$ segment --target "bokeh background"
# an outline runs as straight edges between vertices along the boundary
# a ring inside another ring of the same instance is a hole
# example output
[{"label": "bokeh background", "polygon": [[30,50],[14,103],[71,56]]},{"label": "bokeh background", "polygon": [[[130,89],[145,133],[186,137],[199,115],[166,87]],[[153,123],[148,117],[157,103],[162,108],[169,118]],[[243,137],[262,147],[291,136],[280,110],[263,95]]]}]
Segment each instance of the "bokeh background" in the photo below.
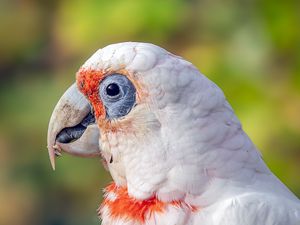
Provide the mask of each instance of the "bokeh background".
[{"label": "bokeh background", "polygon": [[182,56],[193,63],[205,74],[222,88],[247,132],[262,153],[265,160],[274,173],[295,193],[300,197],[300,36],[299,1],[206,0],[202,1],[192,0],[113,0],[109,1],[99,0],[74,1],[62,0],[0,0],[0,179],[0,225],[65,225],[100,224],[96,215],[96,209],[101,199],[101,190],[111,179],[101,166],[98,159],[83,159],[64,155],[62,160],[58,160],[56,173],[51,170],[46,149],[46,137],[48,121],[53,108],[61,95],[74,80],[77,69],[95,50],[108,44],[123,41],[135,41],[152,42]]}]

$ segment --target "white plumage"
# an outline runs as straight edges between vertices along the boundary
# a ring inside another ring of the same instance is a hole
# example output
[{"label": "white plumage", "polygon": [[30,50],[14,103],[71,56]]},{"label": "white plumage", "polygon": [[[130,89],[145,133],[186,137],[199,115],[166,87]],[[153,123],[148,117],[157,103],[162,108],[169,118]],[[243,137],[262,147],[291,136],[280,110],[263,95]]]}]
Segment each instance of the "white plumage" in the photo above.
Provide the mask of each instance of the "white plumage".
[{"label": "white plumage", "polygon": [[[243,130],[240,123],[220,89],[203,75],[190,63],[152,44],[130,42],[111,45],[97,51],[80,69],[86,71],[101,71],[106,73],[126,71],[126,76],[137,85],[137,104],[126,116],[109,122],[119,127],[117,132],[110,130],[109,126],[101,130],[102,119],[97,120],[100,127],[100,138],[99,145],[103,155],[113,156],[113,163],[108,163],[108,168],[117,186],[127,187],[129,196],[138,201],[144,201],[154,196],[160,201],[164,202],[181,201],[187,206],[178,207],[171,205],[166,205],[163,212],[150,212],[146,215],[146,219],[143,223],[123,217],[113,218],[109,209],[105,204],[102,208],[103,224],[148,224],[160,224],[227,225],[300,225],[300,202],[270,171],[265,164],[255,146]],[[191,210],[190,206],[196,207],[198,210]]]}]

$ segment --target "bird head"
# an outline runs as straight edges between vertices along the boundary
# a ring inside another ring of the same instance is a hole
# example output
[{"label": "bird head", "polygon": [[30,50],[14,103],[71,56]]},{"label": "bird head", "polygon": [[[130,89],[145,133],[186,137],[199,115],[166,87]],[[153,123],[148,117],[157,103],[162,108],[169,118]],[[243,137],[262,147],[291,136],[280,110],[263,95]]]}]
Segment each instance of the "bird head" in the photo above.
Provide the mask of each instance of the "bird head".
[{"label": "bird head", "polygon": [[187,193],[195,195],[200,194],[209,187],[211,179],[225,177],[236,173],[236,171],[245,168],[245,162],[258,157],[256,151],[248,151],[253,148],[252,143],[242,130],[239,122],[225,98],[223,92],[212,82],[203,75],[189,62],[155,45],[144,43],[129,42],[110,45],[99,50],[87,60],[77,73],[76,78],[76,83],[69,88],[58,103],[51,117],[48,132],[48,148],[51,161],[54,168],[55,155],[63,151],[84,157],[101,156],[105,164],[117,185],[128,187],[128,194],[138,199],[146,199],[154,195],[163,200],[169,201],[183,197]]}]

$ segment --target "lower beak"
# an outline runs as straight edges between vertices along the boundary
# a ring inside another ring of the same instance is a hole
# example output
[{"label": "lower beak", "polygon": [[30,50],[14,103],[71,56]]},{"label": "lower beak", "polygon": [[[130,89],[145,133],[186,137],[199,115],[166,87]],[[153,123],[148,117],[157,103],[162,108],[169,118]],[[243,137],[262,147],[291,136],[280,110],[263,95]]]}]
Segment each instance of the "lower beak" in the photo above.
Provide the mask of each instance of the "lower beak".
[{"label": "lower beak", "polygon": [[76,84],[73,84],[63,95],[55,107],[49,122],[47,140],[47,146],[51,164],[53,169],[55,169],[55,160],[56,156],[61,155],[61,151],[69,153],[73,155],[84,157],[94,157],[100,155],[99,140],[100,133],[98,127],[95,122],[95,119],[91,111],[91,108],[86,98],[78,91]]}]

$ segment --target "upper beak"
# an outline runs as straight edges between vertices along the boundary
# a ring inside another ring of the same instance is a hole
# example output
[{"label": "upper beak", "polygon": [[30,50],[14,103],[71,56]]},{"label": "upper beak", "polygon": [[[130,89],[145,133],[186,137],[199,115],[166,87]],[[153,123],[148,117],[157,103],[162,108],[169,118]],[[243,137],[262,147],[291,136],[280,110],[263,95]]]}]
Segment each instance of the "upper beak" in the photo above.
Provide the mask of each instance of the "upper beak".
[{"label": "upper beak", "polygon": [[95,119],[91,111],[91,107],[85,97],[78,91],[76,84],[73,84],[62,96],[55,107],[49,122],[47,140],[47,146],[51,164],[53,169],[55,169],[55,157],[62,151],[75,155],[86,157],[100,156],[99,141],[99,137],[100,133],[98,127],[95,122]]}]

